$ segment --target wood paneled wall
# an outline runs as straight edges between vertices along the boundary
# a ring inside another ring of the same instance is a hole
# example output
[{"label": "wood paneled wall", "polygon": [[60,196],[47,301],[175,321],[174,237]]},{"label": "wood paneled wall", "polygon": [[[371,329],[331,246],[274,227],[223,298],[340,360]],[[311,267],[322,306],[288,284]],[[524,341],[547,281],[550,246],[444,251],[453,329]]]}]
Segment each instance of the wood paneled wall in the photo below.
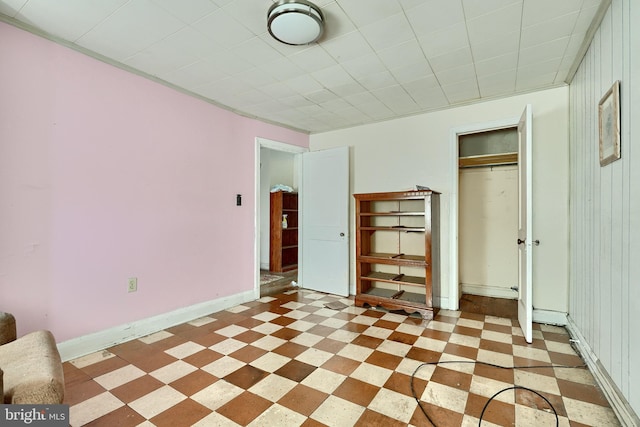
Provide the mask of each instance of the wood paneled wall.
[{"label": "wood paneled wall", "polygon": [[[621,405],[630,406],[635,414],[640,414],[640,286],[640,20],[640,3],[636,0],[613,0],[610,5],[583,61],[570,85],[570,90],[571,226],[570,302],[569,322],[585,342],[581,343],[588,351],[592,360],[603,371],[603,377],[614,384],[622,396]],[[601,98],[617,79],[621,81],[621,159],[603,167],[599,164],[598,104]]]}]

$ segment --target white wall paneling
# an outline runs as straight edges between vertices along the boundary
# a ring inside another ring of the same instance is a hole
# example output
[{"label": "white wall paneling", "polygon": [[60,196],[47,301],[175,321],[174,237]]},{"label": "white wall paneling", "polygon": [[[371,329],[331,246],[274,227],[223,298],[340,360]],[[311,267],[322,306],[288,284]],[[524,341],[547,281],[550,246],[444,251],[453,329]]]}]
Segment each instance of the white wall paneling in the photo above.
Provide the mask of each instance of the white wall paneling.
[{"label": "white wall paneling", "polygon": [[[639,133],[630,119],[640,114],[639,73],[638,52],[640,48],[640,28],[631,24],[640,22],[640,5],[635,0],[613,0],[570,86],[571,231],[570,289],[569,304],[570,329],[582,339],[580,344],[593,362],[592,369],[599,369],[601,378],[605,378],[609,384],[604,387],[622,422],[631,425],[638,425],[637,414],[640,410],[640,368],[632,361],[637,360],[640,349],[640,333],[635,325],[640,325],[639,293],[636,281],[640,273],[640,242],[640,189],[636,183],[640,182],[640,158],[632,145],[634,131]],[[621,80],[621,159],[603,167],[599,163],[598,104],[602,96],[616,80]]]}]

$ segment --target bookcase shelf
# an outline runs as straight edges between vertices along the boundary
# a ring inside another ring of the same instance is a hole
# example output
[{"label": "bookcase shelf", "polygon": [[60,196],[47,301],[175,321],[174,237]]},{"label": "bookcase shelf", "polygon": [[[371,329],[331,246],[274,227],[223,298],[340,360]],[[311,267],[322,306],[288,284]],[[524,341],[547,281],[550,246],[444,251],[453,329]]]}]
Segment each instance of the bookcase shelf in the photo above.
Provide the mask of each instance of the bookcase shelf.
[{"label": "bookcase shelf", "polygon": [[379,306],[392,310],[403,310],[409,313],[419,312],[425,319],[433,319],[433,285],[439,283],[439,193],[431,190],[355,194],[356,220],[356,288],[355,305],[360,306],[368,305]]},{"label": "bookcase shelf", "polygon": [[[298,194],[287,192],[279,191],[270,193],[270,246],[269,269],[273,272],[283,272],[296,269],[298,265]],[[286,229],[283,225],[283,218],[286,214]]]}]

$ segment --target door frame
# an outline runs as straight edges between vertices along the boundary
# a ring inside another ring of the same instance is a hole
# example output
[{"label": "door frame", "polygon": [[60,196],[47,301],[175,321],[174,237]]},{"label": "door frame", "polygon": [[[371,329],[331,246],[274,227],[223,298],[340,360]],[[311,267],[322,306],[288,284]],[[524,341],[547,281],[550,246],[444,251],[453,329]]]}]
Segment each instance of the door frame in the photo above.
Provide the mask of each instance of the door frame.
[{"label": "door frame", "polygon": [[441,303],[442,309],[446,305],[449,310],[459,310],[460,289],[459,282],[459,250],[458,246],[459,196],[459,165],[458,161],[459,157],[459,147],[458,137],[462,135],[477,133],[508,128],[517,128],[520,119],[520,115],[508,118],[492,121],[478,123],[451,128],[450,133],[450,157],[451,161],[450,166],[451,179],[450,220],[450,229],[451,229],[449,246],[450,250],[449,256],[450,260],[450,283],[448,299],[448,304],[443,304],[447,302],[444,295],[441,298]]},{"label": "door frame", "polygon": [[[300,154],[310,151],[305,147],[290,144],[283,142],[260,137],[255,137],[255,150],[254,157],[255,159],[254,170],[254,249],[253,253],[254,259],[254,298],[260,299],[260,262],[261,252],[260,247],[261,215],[262,209],[260,201],[261,197],[261,148],[267,148],[273,150],[296,154],[294,160],[295,168],[297,168],[299,179],[301,174],[302,163]],[[299,270],[304,266],[299,265]]]}]

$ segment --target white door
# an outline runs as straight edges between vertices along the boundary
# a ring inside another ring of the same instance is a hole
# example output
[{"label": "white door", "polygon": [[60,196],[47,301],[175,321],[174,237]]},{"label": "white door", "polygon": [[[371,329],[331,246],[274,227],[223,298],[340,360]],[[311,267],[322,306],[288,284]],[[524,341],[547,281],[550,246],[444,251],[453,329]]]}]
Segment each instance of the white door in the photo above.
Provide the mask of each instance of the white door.
[{"label": "white door", "polygon": [[518,124],[518,171],[519,193],[519,224],[518,237],[519,259],[519,287],[518,310],[518,319],[527,343],[532,343],[532,246],[533,242],[532,231],[532,149],[531,145],[532,139],[532,116],[531,105],[527,105]]},{"label": "white door", "polygon": [[302,179],[299,192],[301,216],[301,250],[300,287],[345,296],[349,296],[349,243],[348,230],[349,194],[349,147],[341,147],[332,149],[302,153]]}]

